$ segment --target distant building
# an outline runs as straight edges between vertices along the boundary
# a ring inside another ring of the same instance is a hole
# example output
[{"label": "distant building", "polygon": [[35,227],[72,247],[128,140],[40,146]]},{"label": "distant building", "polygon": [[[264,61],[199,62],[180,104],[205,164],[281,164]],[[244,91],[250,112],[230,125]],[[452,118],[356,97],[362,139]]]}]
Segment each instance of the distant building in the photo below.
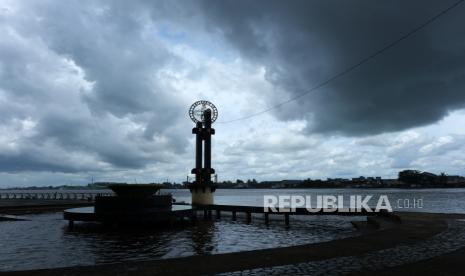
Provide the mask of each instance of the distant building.
[{"label": "distant building", "polygon": [[290,187],[288,188],[295,187],[296,187],[302,183],[302,180],[282,180],[281,183],[283,183],[285,187]]},{"label": "distant building", "polygon": [[363,176],[361,176],[357,178],[352,178],[352,182],[355,183],[364,183],[366,182],[366,178]]},{"label": "distant building", "polygon": [[280,182],[278,183],[272,184],[271,188],[275,189],[280,188],[284,188],[286,187],[284,183]]},{"label": "distant building", "polygon": [[382,181],[383,185],[387,186],[388,187],[392,187],[402,185],[402,182],[397,179],[383,179]]},{"label": "distant building", "polygon": [[454,176],[446,176],[446,183],[451,185],[456,184],[461,184],[465,183],[465,177],[460,176],[456,175],[452,175]]}]

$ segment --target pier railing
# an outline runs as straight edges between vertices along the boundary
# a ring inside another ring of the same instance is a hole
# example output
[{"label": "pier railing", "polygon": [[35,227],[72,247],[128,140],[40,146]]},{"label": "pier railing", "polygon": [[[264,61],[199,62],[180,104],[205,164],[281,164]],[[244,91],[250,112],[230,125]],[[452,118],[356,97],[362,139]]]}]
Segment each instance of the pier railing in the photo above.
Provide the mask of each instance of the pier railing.
[{"label": "pier railing", "polygon": [[39,192],[41,191],[34,192],[0,191],[0,200],[11,199],[39,200],[75,200],[90,201],[94,201],[97,196],[110,196],[114,194],[111,192],[66,192],[62,191],[52,192]]}]

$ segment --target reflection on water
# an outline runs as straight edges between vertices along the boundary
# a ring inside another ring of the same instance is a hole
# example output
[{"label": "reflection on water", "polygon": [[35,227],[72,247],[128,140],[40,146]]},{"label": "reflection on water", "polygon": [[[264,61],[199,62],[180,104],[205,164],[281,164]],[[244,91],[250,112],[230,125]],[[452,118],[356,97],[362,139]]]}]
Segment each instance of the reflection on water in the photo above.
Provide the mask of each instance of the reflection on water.
[{"label": "reflection on water", "polygon": [[[61,213],[30,215],[31,221],[8,221],[0,222],[0,270],[14,270],[121,262],[135,260],[146,260],[204,254],[211,254],[321,242],[356,235],[349,221],[366,219],[359,217],[316,216],[291,217],[291,226],[288,230],[284,225],[282,216],[273,218],[269,227],[265,226],[261,217],[255,217],[250,225],[243,223],[245,218],[238,216],[238,222],[232,222],[226,213],[222,215],[223,219],[219,221],[199,221],[197,225],[159,230],[153,229],[125,229],[103,228],[97,224],[76,224],[74,231],[68,231]],[[219,190],[215,194],[216,204],[263,205],[263,195],[362,195],[374,195],[387,194],[394,208],[398,210],[396,203],[398,199],[423,199],[423,209],[402,209],[408,211],[456,213],[465,213],[465,189],[431,189],[413,190],[391,189],[320,189],[304,190],[298,189],[262,190]],[[178,201],[190,201],[189,190],[164,191],[172,193]]]},{"label": "reflection on water", "polygon": [[326,241],[356,235],[349,222],[351,218],[340,219],[333,217],[293,218],[291,228],[285,228],[282,217],[276,217],[267,228],[262,218],[256,217],[252,224],[244,224],[245,218],[238,216],[238,221],[234,222],[225,214],[220,221],[207,221],[199,220],[197,224],[165,229],[127,229],[105,228],[99,224],[77,223],[73,231],[68,230],[65,223],[61,218],[61,213],[48,213],[50,214],[30,215],[31,221],[1,222],[0,227],[2,237],[0,244],[0,270],[18,270],[53,267],[121,262],[127,261],[177,257],[193,255],[231,252]]}]

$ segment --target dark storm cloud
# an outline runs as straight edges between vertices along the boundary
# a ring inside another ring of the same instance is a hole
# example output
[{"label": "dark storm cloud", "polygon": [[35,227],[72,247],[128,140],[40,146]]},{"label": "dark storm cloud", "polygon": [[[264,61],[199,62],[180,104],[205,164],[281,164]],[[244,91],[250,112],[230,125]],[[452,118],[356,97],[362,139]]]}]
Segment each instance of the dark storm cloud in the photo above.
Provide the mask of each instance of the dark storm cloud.
[{"label": "dark storm cloud", "polygon": [[[267,79],[290,93],[291,97],[301,93],[336,74],[400,37],[450,5],[453,1],[359,1],[205,1],[202,6],[209,30],[221,34],[247,58],[265,66]],[[282,107],[274,113],[282,120],[306,118],[309,122],[308,131],[349,135],[361,135],[402,130],[435,122],[447,115],[449,111],[465,107],[465,5],[460,5],[429,26],[387,52],[345,76],[287,106]],[[270,101],[270,106],[286,99],[278,96]]]},{"label": "dark storm cloud", "polygon": [[94,4],[82,5],[78,2],[74,3],[74,8],[69,8],[70,4],[58,2],[53,5],[44,5],[41,10],[43,18],[39,26],[41,35],[51,49],[64,56],[68,57],[85,71],[85,76],[88,81],[95,83],[93,93],[83,96],[94,112],[110,112],[116,116],[122,117],[130,113],[143,113],[158,109],[162,111],[157,113],[158,119],[166,120],[171,115],[169,111],[180,107],[175,102],[173,98],[167,97],[158,85],[156,74],[157,70],[176,59],[167,50],[156,41],[153,29],[150,29],[152,23],[147,12],[136,1],[129,5],[124,1],[117,1],[110,5],[100,2]]},{"label": "dark storm cloud", "polygon": [[[202,79],[222,83],[222,75],[237,74],[237,79],[225,81],[229,87],[241,81],[250,99],[266,90],[258,102],[266,101],[273,105],[301,92],[349,66],[413,28],[449,4],[444,2],[365,1],[51,1],[12,1],[0,9],[0,173],[32,171],[79,173],[91,171],[111,174],[123,168],[136,173],[178,169],[186,159],[184,155],[192,127],[186,115],[186,93],[175,90],[186,86],[185,82],[200,82],[186,87],[201,90],[210,86],[201,83]],[[464,106],[465,66],[465,51],[464,7],[459,7],[400,45],[341,79],[274,112],[280,120],[305,119],[309,120],[308,131],[349,135],[361,135],[400,130],[437,121],[450,111]],[[289,142],[287,136],[274,140],[253,136],[251,145],[233,142],[235,138],[228,137],[218,143],[230,150],[227,143],[250,149],[247,154],[254,155],[254,149],[272,152],[257,163],[257,169],[270,176],[276,171],[268,168],[278,159],[282,171],[289,171],[289,166],[297,162],[296,150],[317,147],[305,135]],[[241,78],[248,70],[230,68],[229,60],[223,64],[224,71],[213,81],[213,77],[201,78],[215,70],[206,56],[211,54],[218,64],[235,56],[229,45],[241,53],[243,63],[260,73],[256,81],[250,83]],[[295,168],[301,170],[310,155],[325,168],[329,150],[305,153]],[[220,88],[218,92],[192,91],[197,95],[205,93],[206,97],[229,98],[219,85],[211,85]],[[361,153],[343,152],[340,156],[352,158],[346,163],[350,171]],[[237,110],[252,110],[253,104],[251,100],[246,104],[237,104]],[[268,89],[269,83],[262,80],[262,65],[266,70],[266,79],[280,89]],[[238,158],[228,171],[232,173],[245,158]],[[189,49],[203,58],[193,61],[189,60]],[[169,45],[185,46],[186,53],[178,53],[179,49],[168,49]],[[230,163],[227,153],[218,156]],[[238,95],[232,95],[231,104],[237,102]],[[179,82],[166,80],[175,75]],[[281,136],[284,128],[275,129]]]},{"label": "dark storm cloud", "polygon": [[78,170],[70,167],[69,164],[55,164],[49,160],[45,160],[38,156],[30,155],[27,153],[21,154],[23,155],[14,156],[0,155],[0,163],[1,171],[4,172],[13,173],[25,171],[38,171],[61,172],[67,172],[65,173],[77,172]]},{"label": "dark storm cloud", "polygon": [[[0,16],[0,25],[3,35],[0,44],[0,127],[11,133],[5,133],[11,142],[0,153],[0,171],[10,172],[23,171],[51,171],[70,172],[99,170],[113,168],[144,168],[148,165],[166,161],[173,154],[183,153],[188,143],[187,137],[179,135],[179,128],[188,129],[186,120],[182,120],[186,103],[172,95],[174,91],[171,87],[163,85],[157,74],[160,69],[176,64],[178,60],[156,39],[154,21],[159,14],[167,14],[161,7],[156,11],[146,11],[146,5],[135,2],[118,1],[110,3],[98,1],[43,1],[31,3],[23,3],[11,9],[6,8]],[[24,123],[34,124],[33,130],[25,130]]]}]

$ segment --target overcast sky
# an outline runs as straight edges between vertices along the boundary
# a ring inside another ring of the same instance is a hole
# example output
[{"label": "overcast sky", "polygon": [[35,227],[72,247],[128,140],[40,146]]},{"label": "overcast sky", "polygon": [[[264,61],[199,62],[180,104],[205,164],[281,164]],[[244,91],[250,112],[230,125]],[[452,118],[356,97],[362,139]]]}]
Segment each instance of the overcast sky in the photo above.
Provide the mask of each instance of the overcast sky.
[{"label": "overcast sky", "polygon": [[217,106],[219,113],[213,144],[213,164],[220,180],[250,179],[265,180],[368,176],[396,177],[397,171],[408,168],[465,175],[465,4],[461,4],[399,44],[340,78],[294,101],[256,117],[230,123],[222,123],[258,112],[297,96],[399,38],[451,5],[454,1],[374,1],[368,0],[292,1],[39,1],[0,0],[0,187],[41,185],[88,184],[93,176],[95,181],[146,182],[183,181],[194,165],[194,136],[190,133],[193,125],[188,116],[189,106],[196,100],[209,100]]}]

